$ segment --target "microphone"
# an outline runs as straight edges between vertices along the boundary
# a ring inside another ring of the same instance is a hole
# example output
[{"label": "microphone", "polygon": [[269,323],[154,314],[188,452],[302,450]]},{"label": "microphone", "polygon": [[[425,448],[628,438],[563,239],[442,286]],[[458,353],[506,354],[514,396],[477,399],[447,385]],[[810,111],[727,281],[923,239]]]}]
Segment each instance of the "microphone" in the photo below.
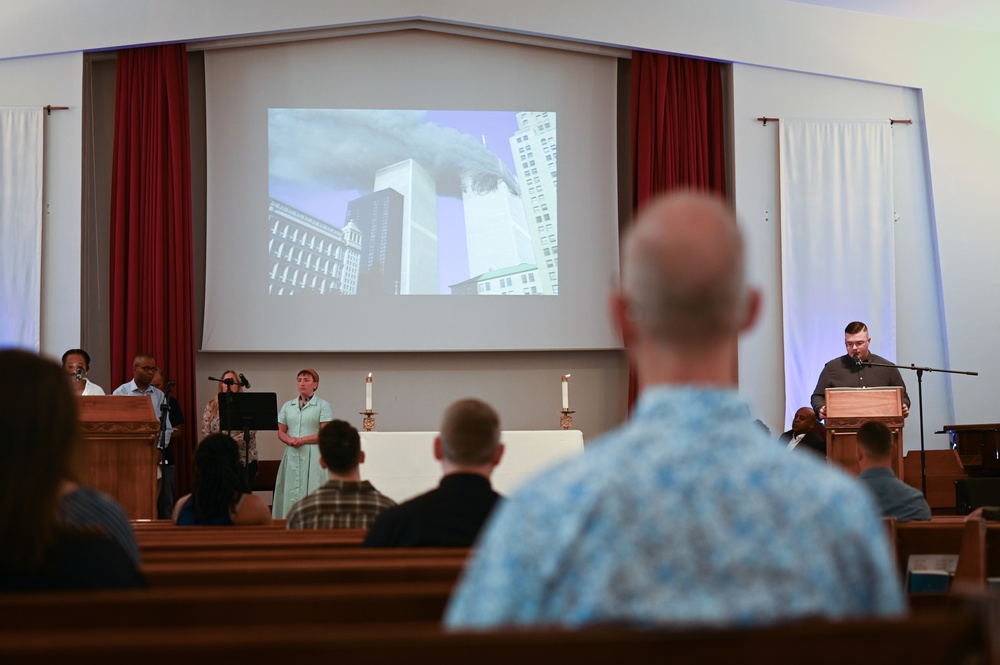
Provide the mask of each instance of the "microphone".
[{"label": "microphone", "polygon": [[246,389],[250,389],[250,383],[244,375],[243,373],[239,373],[240,384]]},{"label": "microphone", "polygon": [[863,366],[863,362],[860,358],[860,354],[853,356],[856,366],[861,367]]},{"label": "microphone", "polygon": [[75,376],[77,381],[81,381],[83,378],[84,373],[84,369],[81,367],[76,370]]},{"label": "microphone", "polygon": [[176,384],[176,382],[171,380],[167,382],[167,391],[171,390]]}]

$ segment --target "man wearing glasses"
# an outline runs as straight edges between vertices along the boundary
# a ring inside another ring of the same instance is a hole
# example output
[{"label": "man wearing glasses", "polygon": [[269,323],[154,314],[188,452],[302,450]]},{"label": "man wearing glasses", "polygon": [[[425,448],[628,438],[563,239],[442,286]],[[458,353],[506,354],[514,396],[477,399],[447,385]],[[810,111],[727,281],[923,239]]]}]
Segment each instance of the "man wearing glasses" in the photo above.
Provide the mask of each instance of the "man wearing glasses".
[{"label": "man wearing glasses", "polygon": [[[113,395],[136,396],[149,395],[152,403],[156,418],[161,419],[161,408],[166,398],[162,391],[150,384],[158,370],[155,359],[147,354],[138,354],[135,358],[133,364],[133,379],[114,390]],[[168,415],[165,425],[165,435],[159,444],[163,449],[170,444],[172,428]]]},{"label": "man wearing glasses", "polygon": [[905,385],[898,370],[893,367],[869,366],[864,363],[873,363],[894,364],[884,358],[870,352],[869,347],[871,340],[866,324],[858,320],[848,324],[845,330],[845,344],[847,353],[826,363],[821,373],[811,399],[811,404],[821,420],[826,418],[825,392],[826,388],[846,387],[874,387],[897,386],[902,388],[902,412],[904,417],[908,415],[910,400],[907,394]]}]

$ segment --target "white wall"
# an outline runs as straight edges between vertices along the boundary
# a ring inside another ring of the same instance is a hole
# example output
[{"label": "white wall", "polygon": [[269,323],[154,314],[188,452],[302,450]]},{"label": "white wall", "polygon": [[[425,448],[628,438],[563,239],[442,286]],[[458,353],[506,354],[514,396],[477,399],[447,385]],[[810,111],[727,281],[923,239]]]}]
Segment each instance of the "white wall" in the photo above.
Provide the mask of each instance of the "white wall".
[{"label": "white wall", "polygon": [[[748,243],[750,278],[767,292],[761,324],[740,342],[740,374],[745,396],[774,432],[790,428],[783,390],[781,271],[778,172],[778,124],[757,122],[757,117],[804,118],[843,120],[913,119],[913,125],[893,125],[894,209],[896,213],[897,336],[895,361],[900,364],[940,368],[946,364],[936,258],[925,177],[924,126],[919,96],[913,89],[736,64],[733,69],[735,169],[734,186],[737,209]],[[923,384],[927,448],[946,448],[947,437],[931,433],[954,419],[947,374],[924,374]],[[904,430],[906,449],[919,448],[918,389],[915,373],[902,371],[914,408]],[[829,330],[828,356],[823,361],[843,354],[843,328]],[[872,329],[873,351],[884,355],[883,333]],[[809,404],[810,393],[792,397],[796,408]],[[774,358],[773,364],[761,363],[760,358]],[[826,305],[821,300],[813,305],[819,309]],[[809,310],[796,315],[809,318]],[[865,238],[856,238],[858,245],[865,243]],[[769,385],[776,389],[757,389]]]},{"label": "white wall", "polygon": [[81,230],[82,90],[82,53],[70,53],[56,56],[18,60],[0,60],[0,105],[19,107],[69,106],[69,110],[54,111],[45,118],[44,212],[42,238],[42,274],[41,351],[59,357],[64,350],[78,346],[80,342],[81,300]]},{"label": "white wall", "polygon": [[[1000,192],[994,181],[996,155],[1000,154],[1000,39],[995,35],[773,0],[635,0],[626,4],[596,0],[511,0],[501,3],[475,3],[450,0],[371,0],[365,3],[325,0],[273,2],[266,0],[176,0],[170,3],[132,0],[38,0],[32,3],[6,3],[0,11],[0,59],[148,43],[311,28],[419,17],[618,46],[663,51],[760,66],[911,87],[922,97],[929,163],[931,224],[935,227],[943,287],[943,310],[947,328],[946,365],[981,372],[979,377],[954,380],[955,420],[962,423],[996,421],[992,398],[1000,371],[1000,354],[993,351],[993,338],[1000,322],[996,293],[1000,282],[1000,262],[994,257],[1000,244],[1000,224],[995,224]],[[46,57],[3,62],[0,104],[18,103],[36,84],[26,72],[35,67],[63,69]],[[779,390],[772,374],[781,361],[776,345],[741,363],[742,386],[748,394]],[[53,76],[50,103],[79,98],[80,81]],[[79,147],[70,140],[67,148],[48,153],[79,175]],[[774,192],[742,190],[741,209],[756,211]],[[47,316],[60,316],[67,303],[47,292],[43,306]],[[900,358],[923,359],[928,350],[900,339]],[[899,294],[901,307],[923,312],[918,295]],[[933,312],[900,322],[899,328],[921,325]],[[777,89],[785,99],[795,99],[795,87],[781,82]],[[46,349],[61,349],[65,343],[43,340]],[[65,196],[75,206],[79,198],[70,186]],[[64,260],[70,266],[80,258],[67,250]],[[755,251],[768,245],[765,238],[753,239]],[[765,298],[775,300],[773,283]],[[763,107],[752,114],[776,112]],[[946,423],[929,423],[930,430]]]}]

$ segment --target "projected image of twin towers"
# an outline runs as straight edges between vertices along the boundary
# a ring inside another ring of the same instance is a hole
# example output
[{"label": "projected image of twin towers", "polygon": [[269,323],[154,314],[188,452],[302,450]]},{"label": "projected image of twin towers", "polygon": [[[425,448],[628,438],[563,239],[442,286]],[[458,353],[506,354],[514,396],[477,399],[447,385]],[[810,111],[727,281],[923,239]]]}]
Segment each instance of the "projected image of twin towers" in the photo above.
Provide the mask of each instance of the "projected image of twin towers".
[{"label": "projected image of twin towers", "polygon": [[[510,150],[516,176],[501,158],[486,147],[490,139],[484,132],[478,140],[469,134],[428,120],[423,112],[272,109],[269,119],[270,202],[269,219],[270,293],[278,295],[309,293],[373,296],[435,294],[468,295],[558,295],[557,185],[555,112],[525,112],[478,115],[507,117],[503,137]],[[398,161],[376,164],[385,151],[365,149],[366,136],[373,145],[394,145]],[[334,157],[350,155],[334,165],[316,156],[335,143]],[[330,209],[325,217],[304,212],[297,198],[311,204],[311,211]]]}]

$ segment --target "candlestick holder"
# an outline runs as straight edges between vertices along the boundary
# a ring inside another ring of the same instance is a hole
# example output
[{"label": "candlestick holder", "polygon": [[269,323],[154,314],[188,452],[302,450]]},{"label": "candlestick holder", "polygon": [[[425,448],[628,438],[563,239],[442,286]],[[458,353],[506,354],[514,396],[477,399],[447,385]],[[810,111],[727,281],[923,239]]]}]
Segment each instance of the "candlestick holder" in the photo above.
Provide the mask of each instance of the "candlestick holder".
[{"label": "candlestick holder", "polygon": [[375,416],[378,413],[371,410],[364,410],[366,411],[359,412],[359,414],[365,416],[363,420],[363,427],[364,431],[369,432],[373,431],[375,424],[374,414]]},{"label": "candlestick holder", "polygon": [[576,412],[573,410],[565,409],[561,409],[560,412],[561,413],[560,422],[561,429],[568,430],[572,428],[573,424],[573,419],[571,415]]}]

